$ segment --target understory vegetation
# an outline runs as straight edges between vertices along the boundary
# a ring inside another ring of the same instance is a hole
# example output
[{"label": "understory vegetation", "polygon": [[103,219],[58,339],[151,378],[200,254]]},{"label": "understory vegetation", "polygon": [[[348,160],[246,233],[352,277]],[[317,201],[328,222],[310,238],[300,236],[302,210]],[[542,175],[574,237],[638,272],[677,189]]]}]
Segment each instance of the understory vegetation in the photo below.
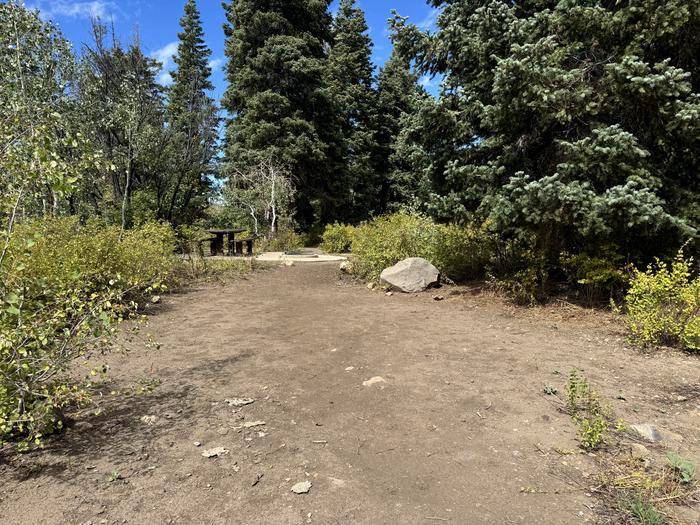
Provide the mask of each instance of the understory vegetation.
[{"label": "understory vegetation", "polygon": [[[673,503],[685,504],[692,502],[697,490],[697,481],[695,475],[695,464],[672,450],[667,452],[660,463],[652,460],[651,452],[645,447],[635,442],[631,447],[629,430],[623,421],[615,420],[612,407],[575,368],[570,372],[565,388],[564,407],[578,429],[577,436],[581,449],[596,459],[601,470],[595,491],[603,500],[606,509],[602,514],[609,514],[614,523],[638,523],[644,525],[660,525],[676,523],[666,511],[666,505]],[[545,388],[545,394],[556,395],[556,388]]]},{"label": "understory vegetation", "polygon": [[126,320],[138,317],[141,305],[146,304],[166,290],[173,268],[174,235],[169,225],[150,223],[122,233],[118,227],[91,223],[81,226],[75,218],[23,223],[15,229],[0,262],[0,280],[3,284],[0,301],[0,444],[10,439],[40,443],[42,436],[62,428],[63,409],[89,402],[91,384],[102,376],[99,354],[111,347],[116,329]]}]

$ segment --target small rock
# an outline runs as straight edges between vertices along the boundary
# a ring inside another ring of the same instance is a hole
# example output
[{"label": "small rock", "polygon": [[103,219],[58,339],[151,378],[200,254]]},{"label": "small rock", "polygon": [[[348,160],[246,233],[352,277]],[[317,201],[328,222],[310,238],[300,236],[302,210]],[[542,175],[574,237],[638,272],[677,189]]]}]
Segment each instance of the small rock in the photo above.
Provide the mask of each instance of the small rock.
[{"label": "small rock", "polygon": [[238,407],[242,407],[248,405],[249,405],[255,402],[255,400],[251,398],[234,398],[230,399],[226,399],[223,401],[229,405],[229,406]]},{"label": "small rock", "polygon": [[659,431],[653,426],[649,424],[641,424],[637,425],[631,425],[630,429],[634,432],[640,437],[650,442],[656,443],[662,441],[663,437]]},{"label": "small rock", "polygon": [[247,429],[265,425],[267,424],[263,421],[256,421],[252,422],[245,422],[242,427],[243,428]]},{"label": "small rock", "polygon": [[349,371],[348,372],[353,370],[356,368],[352,366],[348,366],[350,367],[345,368],[345,371]]},{"label": "small rock", "polygon": [[631,445],[630,450],[631,455],[632,459],[637,460],[646,460],[651,456],[651,452],[643,445],[635,443]]},{"label": "small rock", "polygon": [[388,291],[387,293],[386,291],[386,296],[390,297],[393,296],[393,292],[392,291]]},{"label": "small rock", "polygon": [[377,286],[375,282],[371,282],[367,284],[367,288],[370,290],[374,290],[376,287]]},{"label": "small rock", "polygon": [[216,447],[216,448],[205,450],[202,454],[203,457],[208,458],[218,457],[229,453],[229,451],[223,447]]},{"label": "small rock", "polygon": [[157,421],[157,416],[153,415],[145,415],[140,418],[140,421],[150,426],[154,425]]},{"label": "small rock", "polygon": [[354,273],[353,272],[352,264],[348,261],[342,261],[339,268],[341,273],[350,274]]},{"label": "small rock", "polygon": [[201,446],[201,442],[196,441],[192,444],[196,447],[200,447]]},{"label": "small rock", "polygon": [[304,494],[309,492],[311,487],[312,487],[312,483],[309,481],[305,481],[295,484],[291,489],[291,491],[296,494]]},{"label": "small rock", "polygon": [[379,376],[375,376],[363,382],[364,387],[365,386],[372,386],[379,383],[386,383],[385,379],[383,377]]},{"label": "small rock", "polygon": [[434,302],[435,301],[444,301],[445,297],[441,295],[437,295],[433,297]]}]

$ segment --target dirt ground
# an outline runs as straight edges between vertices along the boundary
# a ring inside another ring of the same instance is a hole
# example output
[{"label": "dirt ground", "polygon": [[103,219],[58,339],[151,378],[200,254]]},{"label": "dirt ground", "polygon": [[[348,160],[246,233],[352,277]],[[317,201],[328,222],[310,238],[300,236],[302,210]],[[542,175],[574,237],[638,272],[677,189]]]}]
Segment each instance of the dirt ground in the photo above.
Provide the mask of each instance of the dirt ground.
[{"label": "dirt ground", "polygon": [[[627,347],[621,325],[613,316],[568,305],[525,309],[465,288],[447,287],[419,295],[384,294],[338,276],[337,265],[311,264],[265,271],[226,285],[210,285],[166,298],[148,327],[162,346],[156,349],[134,344],[130,353],[110,355],[112,389],[124,391],[138,383],[156,385],[152,394],[102,400],[103,415],[80,418],[60,439],[50,441],[45,451],[0,458],[0,524],[164,524],[570,524],[598,522],[601,502],[589,489],[596,482],[596,457],[576,451],[576,430],[557,397],[543,393],[546,385],[563,392],[568,371],[576,366],[612,404],[618,416],[631,423],[650,423],[673,432],[670,439],[648,447],[660,456],[669,448],[700,461],[700,377],[697,358],[670,352],[644,355]],[[295,494],[291,487],[303,481],[311,481],[309,493]],[[228,453],[208,459],[201,454],[220,446]],[[242,408],[227,404],[236,397],[255,400]],[[690,524],[699,517],[695,509],[682,509]]]}]

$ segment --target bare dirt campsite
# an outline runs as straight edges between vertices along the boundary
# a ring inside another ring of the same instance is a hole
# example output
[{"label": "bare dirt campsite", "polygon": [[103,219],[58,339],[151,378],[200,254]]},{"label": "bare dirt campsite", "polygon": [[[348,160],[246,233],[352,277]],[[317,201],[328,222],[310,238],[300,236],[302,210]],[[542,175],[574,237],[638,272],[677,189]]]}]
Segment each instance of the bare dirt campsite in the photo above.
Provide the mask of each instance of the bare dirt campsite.
[{"label": "bare dirt campsite", "polygon": [[[645,354],[627,347],[624,329],[613,315],[563,304],[526,309],[473,288],[447,286],[421,294],[387,294],[339,274],[337,262],[276,268],[222,285],[206,285],[167,297],[151,316],[148,329],[161,345],[158,349],[134,345],[131,352],[111,354],[110,389],[123,392],[150,385],[152,393],[101,400],[102,416],[84,414],[61,436],[47,441],[44,450],[1,457],[0,522],[8,524],[232,523],[249,524],[536,524],[619,523],[608,507],[606,479],[614,465],[640,461],[629,475],[646,470],[644,464],[663,465],[668,451],[677,451],[692,461],[700,461],[700,396],[697,360],[679,352]],[[589,454],[579,447],[576,427],[564,409],[563,394],[570,369],[578,368],[627,425],[650,424],[662,440],[653,444],[628,429],[608,447]],[[671,507],[677,523],[696,523],[700,515],[692,495]]]}]

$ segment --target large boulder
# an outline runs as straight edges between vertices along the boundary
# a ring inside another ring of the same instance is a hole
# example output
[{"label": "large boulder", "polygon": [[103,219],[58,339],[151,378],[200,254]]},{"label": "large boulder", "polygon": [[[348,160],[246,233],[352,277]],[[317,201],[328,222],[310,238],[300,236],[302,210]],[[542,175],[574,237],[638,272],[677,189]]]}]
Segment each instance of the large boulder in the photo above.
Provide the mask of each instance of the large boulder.
[{"label": "large boulder", "polygon": [[422,258],[408,258],[387,269],[382,272],[380,277],[381,283],[389,286],[404,293],[414,293],[421,292],[432,286],[439,284],[439,279],[440,275],[438,269],[428,261]]}]

